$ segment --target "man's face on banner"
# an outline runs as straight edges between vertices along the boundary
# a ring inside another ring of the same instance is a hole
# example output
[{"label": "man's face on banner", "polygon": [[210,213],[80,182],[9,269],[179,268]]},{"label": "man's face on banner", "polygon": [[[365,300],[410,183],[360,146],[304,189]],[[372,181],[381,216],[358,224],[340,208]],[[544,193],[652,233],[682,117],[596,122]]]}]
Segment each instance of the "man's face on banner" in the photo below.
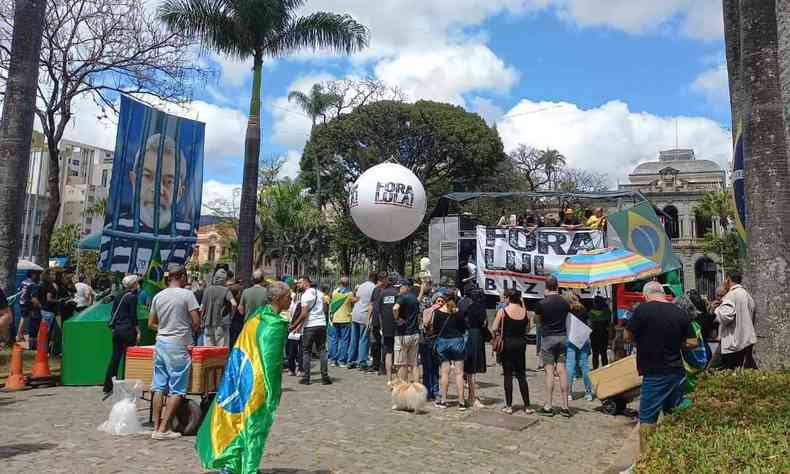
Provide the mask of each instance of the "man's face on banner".
[{"label": "man's face on banner", "polygon": [[[159,183],[159,229],[163,230],[170,225],[172,217],[173,199],[177,188],[179,199],[183,198],[185,189],[183,182],[176,174],[176,164],[177,154],[175,144],[172,138],[165,137],[161,159],[161,175]],[[140,181],[139,197],[140,221],[146,226],[153,229],[156,203],[156,176],[158,149],[161,136],[157,134],[150,137],[147,142],[143,158],[142,175]],[[135,168],[129,174],[134,191],[137,182]],[[186,176],[186,165],[185,160],[181,159],[180,170],[180,176]]]}]

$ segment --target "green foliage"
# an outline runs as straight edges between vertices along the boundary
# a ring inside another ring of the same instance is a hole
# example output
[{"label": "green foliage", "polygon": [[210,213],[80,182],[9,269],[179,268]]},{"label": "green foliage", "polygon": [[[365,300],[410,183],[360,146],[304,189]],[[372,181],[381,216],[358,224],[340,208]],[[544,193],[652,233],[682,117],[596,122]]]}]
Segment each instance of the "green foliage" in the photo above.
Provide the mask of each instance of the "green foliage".
[{"label": "green foliage", "polygon": [[729,219],[734,218],[734,209],[732,197],[729,191],[707,192],[694,209],[695,214],[701,215],[708,218],[718,218],[722,228],[729,229]]},{"label": "green foliage", "polygon": [[693,395],[691,407],[664,419],[658,426],[637,466],[638,473],[771,473],[790,472],[790,372],[747,371],[709,373],[701,378]]},{"label": "green foliage", "polygon": [[[347,201],[348,187],[367,169],[388,160],[393,160],[412,170],[425,186],[428,200],[427,208],[432,210],[440,196],[452,191],[488,190],[490,179],[499,164],[507,160],[497,130],[488,126],[480,116],[467,112],[461,107],[429,101],[419,101],[413,104],[396,101],[381,101],[361,106],[324,124],[318,125],[307,144],[302,158],[300,178],[306,187],[316,189],[316,167],[320,170],[322,197],[340,216],[348,216]],[[376,260],[376,254],[394,254],[394,260],[402,266],[406,260],[404,252],[412,240],[421,236],[427,227],[423,225],[420,230],[398,246],[383,246],[377,243],[377,251],[367,255]],[[350,231],[359,232],[354,226]]]},{"label": "green foliage", "polygon": [[311,119],[314,125],[319,117],[326,119],[326,114],[330,107],[337,103],[339,98],[336,94],[324,91],[324,87],[320,84],[314,84],[309,93],[306,94],[300,91],[291,91],[288,96],[288,101],[296,103]]},{"label": "green foliage", "polygon": [[741,270],[743,265],[739,239],[737,235],[734,231],[729,231],[723,236],[716,236],[709,232],[703,237],[702,248],[705,253],[717,256],[719,261],[717,262],[725,271]]},{"label": "green foliage", "polygon": [[101,198],[95,202],[93,206],[89,207],[86,211],[86,215],[90,217],[104,217],[106,213],[107,207],[107,198]]},{"label": "green foliage", "polygon": [[55,256],[68,256],[71,263],[76,263],[76,243],[80,238],[80,226],[75,224],[70,224],[56,228],[53,233],[50,243],[50,255]]}]

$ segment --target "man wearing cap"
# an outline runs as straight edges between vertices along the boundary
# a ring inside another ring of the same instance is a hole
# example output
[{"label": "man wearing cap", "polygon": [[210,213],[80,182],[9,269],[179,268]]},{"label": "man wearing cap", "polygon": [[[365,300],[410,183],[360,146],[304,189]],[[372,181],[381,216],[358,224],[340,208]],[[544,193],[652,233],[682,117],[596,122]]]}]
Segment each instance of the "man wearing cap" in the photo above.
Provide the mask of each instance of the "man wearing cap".
[{"label": "man wearing cap", "polygon": [[232,315],[236,310],[237,304],[230,289],[226,286],[227,276],[227,271],[221,268],[215,272],[211,285],[204,291],[201,306],[201,336],[198,344],[208,346],[224,346],[229,344],[228,332]]},{"label": "man wearing cap", "polygon": [[113,351],[107,370],[103,387],[104,399],[108,398],[113,390],[113,377],[117,377],[120,363],[124,356],[128,347],[135,345],[139,339],[140,335],[137,318],[137,310],[139,286],[139,279],[137,275],[132,274],[123,278],[124,293],[117,299],[113,303],[111,318],[108,325],[112,333],[112,341]]},{"label": "man wearing cap", "polygon": [[401,279],[396,286],[399,290],[399,295],[393,308],[393,313],[395,324],[394,362],[398,369],[398,376],[402,381],[417,382],[417,366],[419,337],[420,307],[417,297],[411,289],[411,283],[405,279]]}]

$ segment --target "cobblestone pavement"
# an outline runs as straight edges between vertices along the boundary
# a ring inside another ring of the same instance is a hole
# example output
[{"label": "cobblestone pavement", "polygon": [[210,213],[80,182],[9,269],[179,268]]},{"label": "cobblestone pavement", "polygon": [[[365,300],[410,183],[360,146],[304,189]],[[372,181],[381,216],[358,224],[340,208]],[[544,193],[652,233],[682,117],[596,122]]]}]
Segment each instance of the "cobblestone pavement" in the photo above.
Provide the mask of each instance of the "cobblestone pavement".
[{"label": "cobblestone pavement", "polygon": [[[602,472],[612,462],[634,422],[630,418],[609,416],[594,410],[599,402],[572,401],[573,418],[544,418],[533,415],[539,422],[519,432],[484,426],[466,421],[473,413],[455,409],[439,410],[430,405],[427,414],[417,415],[390,411],[389,394],[381,377],[333,366],[329,372],[336,382],[330,386],[315,384],[306,387],[297,384],[296,378],[284,375],[284,391],[281,407],[271,433],[261,468],[265,473],[506,473],[548,472],[579,473]],[[194,438],[157,442],[144,435],[113,437],[95,429],[109,414],[109,406],[100,402],[100,387],[56,387],[0,394],[0,413],[4,425],[0,433],[0,463],[3,472],[90,473],[137,473],[148,472],[193,473],[202,472],[194,451]],[[491,407],[482,410],[498,410],[503,404],[502,376],[499,367],[489,367],[488,373],[482,376],[481,396]],[[542,374],[528,372],[532,404],[544,401]],[[534,347],[530,347],[528,366],[535,366]],[[147,419],[147,405],[140,404],[140,417]],[[521,403],[516,383],[515,404]]]}]

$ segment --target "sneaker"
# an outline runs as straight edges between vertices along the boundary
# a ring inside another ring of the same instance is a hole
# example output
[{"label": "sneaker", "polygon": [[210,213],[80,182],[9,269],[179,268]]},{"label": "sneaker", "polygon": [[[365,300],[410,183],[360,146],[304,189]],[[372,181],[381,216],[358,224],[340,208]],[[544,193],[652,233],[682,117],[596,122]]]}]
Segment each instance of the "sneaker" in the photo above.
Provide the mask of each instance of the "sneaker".
[{"label": "sneaker", "polygon": [[322,377],[322,379],[321,381],[322,385],[330,385],[333,383],[331,379],[328,377]]},{"label": "sneaker", "polygon": [[513,411],[512,407],[508,406],[505,407],[501,409],[503,410],[501,410],[504,414],[511,415],[512,415]]},{"label": "sneaker", "polygon": [[289,375],[293,377],[297,375],[297,373],[295,371],[289,370]]},{"label": "sneaker", "polygon": [[544,406],[540,409],[537,413],[542,416],[552,417],[556,415],[555,414],[552,408]]},{"label": "sneaker", "polygon": [[585,395],[584,399],[587,401],[593,401],[594,399],[593,395],[589,393]]},{"label": "sneaker", "polygon": [[152,439],[157,440],[167,440],[180,438],[181,434],[177,432],[170,431],[162,432],[154,431],[151,436]]},{"label": "sneaker", "polygon": [[342,368],[346,368],[347,366],[347,364],[343,362],[342,362],[338,364],[338,367]]},{"label": "sneaker", "polygon": [[437,401],[434,402],[434,406],[437,408],[441,409],[445,409],[449,407],[448,406],[446,402],[437,400]]},{"label": "sneaker", "polygon": [[303,377],[304,375],[304,373],[300,370],[299,369],[296,373],[296,376],[299,377]]},{"label": "sneaker", "polygon": [[535,413],[535,410],[531,409],[532,408],[525,407],[524,409],[524,413],[527,415],[531,415]]},{"label": "sneaker", "polygon": [[101,401],[103,402],[107,400],[108,398],[112,396],[113,392],[111,391],[107,392],[104,392]]},{"label": "sneaker", "polygon": [[568,401],[574,401],[573,397],[572,395],[568,395]]},{"label": "sneaker", "polygon": [[356,363],[351,363],[346,366],[349,369],[354,369],[358,367]]},{"label": "sneaker", "polygon": [[460,402],[458,405],[458,406],[459,411],[463,411],[462,412],[467,410],[467,406],[466,402]]},{"label": "sneaker", "polygon": [[560,415],[566,418],[571,418],[572,416],[572,414],[568,408],[564,408],[559,410]]},{"label": "sneaker", "polygon": [[485,408],[485,405],[478,399],[476,399],[473,405],[474,408],[479,409]]},{"label": "sneaker", "polygon": [[303,378],[299,380],[299,384],[304,385],[310,385],[310,380],[308,379]]}]

